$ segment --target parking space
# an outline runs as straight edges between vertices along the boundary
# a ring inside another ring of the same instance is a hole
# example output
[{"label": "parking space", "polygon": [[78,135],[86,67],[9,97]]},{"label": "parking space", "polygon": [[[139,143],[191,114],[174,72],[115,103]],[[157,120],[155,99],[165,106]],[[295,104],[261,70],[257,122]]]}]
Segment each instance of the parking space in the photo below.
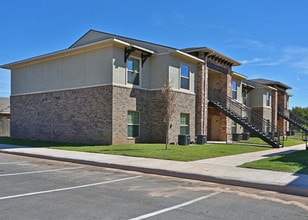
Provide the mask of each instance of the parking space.
[{"label": "parking space", "polygon": [[148,219],[221,219],[225,218],[232,219],[240,219],[245,218],[249,215],[249,219],[259,219],[263,217],[274,216],[283,219],[307,219],[308,205],[303,197],[288,196],[287,200],[280,195],[276,194],[274,199],[272,193],[268,193],[243,189],[208,183],[156,176],[90,166],[25,157],[0,154],[0,219]]}]

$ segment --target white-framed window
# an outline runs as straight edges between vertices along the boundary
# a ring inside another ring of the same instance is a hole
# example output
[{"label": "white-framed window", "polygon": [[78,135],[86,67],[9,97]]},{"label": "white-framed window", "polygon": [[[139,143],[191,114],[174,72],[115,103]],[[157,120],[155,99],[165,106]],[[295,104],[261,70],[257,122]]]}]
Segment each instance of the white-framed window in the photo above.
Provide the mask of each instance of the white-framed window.
[{"label": "white-framed window", "polygon": [[130,138],[135,138],[139,137],[140,129],[140,121],[139,112],[133,111],[128,111],[127,118],[127,125],[128,123],[127,132],[127,136]]},{"label": "white-framed window", "polygon": [[266,106],[271,106],[271,93],[270,92],[266,92]]},{"label": "white-framed window", "polygon": [[140,60],[135,58],[129,57],[127,60],[127,83],[135,85],[140,85]]},{"label": "white-framed window", "polygon": [[190,78],[190,71],[189,66],[184,64],[180,64],[180,81],[181,87],[182,89],[186,89],[189,90]]},{"label": "white-framed window", "polygon": [[232,120],[231,123],[231,133],[234,134],[237,132],[237,126],[235,125],[237,125],[235,121]]},{"label": "white-framed window", "polygon": [[232,81],[232,99],[237,99],[237,82],[236,81]]},{"label": "white-framed window", "polygon": [[189,114],[183,113],[181,113],[180,116],[180,134],[189,134]]}]

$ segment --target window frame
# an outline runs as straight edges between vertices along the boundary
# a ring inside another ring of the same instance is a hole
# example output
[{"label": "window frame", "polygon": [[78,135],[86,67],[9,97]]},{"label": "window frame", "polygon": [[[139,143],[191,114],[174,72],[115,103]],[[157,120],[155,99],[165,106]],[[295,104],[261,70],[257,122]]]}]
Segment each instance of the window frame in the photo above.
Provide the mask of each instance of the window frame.
[{"label": "window frame", "polygon": [[233,120],[231,120],[231,132],[232,134],[236,134],[237,132],[237,123]]},{"label": "window frame", "polygon": [[[232,91],[232,99],[238,100],[237,99],[238,90],[237,85],[237,81],[233,80],[232,81],[231,85],[232,89],[231,87]],[[235,86],[235,91],[234,88],[234,84]]]},{"label": "window frame", "polygon": [[[140,112],[131,110],[128,110],[127,113],[127,138],[131,138],[129,139],[135,138],[139,138],[140,136]],[[133,123],[135,122],[131,123],[129,121],[129,113],[137,113],[138,115],[138,123]],[[130,128],[129,130],[130,125],[131,126],[138,126],[138,135],[136,136],[134,136],[134,128],[132,131],[132,136],[129,135]]]},{"label": "window frame", "polygon": [[[190,114],[188,113],[180,113],[180,134],[183,135],[189,135],[190,133]],[[186,119],[187,124],[182,124],[182,116],[188,117]],[[185,128],[185,132],[183,134],[182,129]]]},{"label": "window frame", "polygon": [[[133,56],[129,56],[126,62],[126,83],[133,86],[141,86],[141,67],[142,69],[141,63],[141,59],[137,57]],[[134,73],[138,75],[138,84],[134,84],[134,83],[129,81],[130,77],[129,78],[130,73],[132,74]],[[138,61],[138,71],[136,71],[133,69],[134,65],[132,65],[132,70],[129,69],[129,65],[128,67],[130,61],[133,61],[134,60]]]},{"label": "window frame", "polygon": [[[190,90],[190,66],[184,63],[180,63],[179,72],[180,70],[180,87],[181,89]],[[182,75],[182,66],[185,67],[183,66],[187,67],[188,71],[188,76],[186,76]],[[185,80],[189,81],[187,83],[187,87],[189,88],[184,87],[182,84],[182,79]]]},{"label": "window frame", "polygon": [[265,97],[266,100],[265,101],[267,102],[265,103],[267,107],[271,107],[271,92],[267,91],[266,94],[266,99]]}]

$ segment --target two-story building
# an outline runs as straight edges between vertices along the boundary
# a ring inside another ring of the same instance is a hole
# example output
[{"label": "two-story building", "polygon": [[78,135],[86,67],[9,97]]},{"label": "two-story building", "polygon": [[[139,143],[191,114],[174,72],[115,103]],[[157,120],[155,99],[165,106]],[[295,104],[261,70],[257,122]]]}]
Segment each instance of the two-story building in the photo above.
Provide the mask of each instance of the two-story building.
[{"label": "two-story building", "polygon": [[289,132],[289,122],[283,118],[279,116],[278,111],[284,112],[284,114],[288,115],[289,99],[291,95],[286,91],[292,88],[284,83],[272,80],[266,79],[259,78],[261,79],[256,79],[246,80],[245,83],[251,85],[255,88],[248,93],[248,99],[247,106],[251,107],[253,111],[262,117],[269,122],[273,124],[278,127],[280,135],[285,135],[288,130]]},{"label": "two-story building", "polygon": [[176,111],[171,121],[172,125],[170,136],[170,141],[176,141],[178,134],[182,133],[190,134],[193,140],[195,136],[195,101],[196,93],[195,82],[198,71],[198,65],[202,65],[205,61],[178,49],[97,31],[91,30],[83,36],[67,49],[1,66],[11,70],[11,138],[45,140],[63,142],[113,144],[139,142],[165,142],[165,126],[164,121],[165,109],[161,91],[165,81],[169,81],[175,96]]},{"label": "two-story building", "polygon": [[[212,140],[229,141],[233,138],[230,134],[245,132],[246,118],[250,117],[244,110],[245,104],[271,122],[277,123],[273,119],[277,114],[277,107],[272,111],[267,105],[274,102],[280,103],[279,94],[289,88],[280,83],[253,81],[247,81],[245,76],[232,71],[232,67],[240,65],[240,63],[208,47],[187,48],[182,50],[166,46],[93,30],[91,30],[66,49],[1,66],[11,70],[11,138],[45,140],[60,142],[99,144],[143,143],[165,142],[166,134],[166,100],[161,90],[167,81],[176,97],[174,101],[175,111],[171,119],[170,142],[177,142],[180,134],[188,134],[192,142],[199,136]],[[261,93],[266,94],[262,100],[258,98]],[[278,145],[270,139],[269,144]],[[267,138],[265,134],[261,134],[261,138]],[[261,133],[255,129],[251,132]],[[287,94],[282,99],[286,100]],[[234,117],[234,113],[239,115]]]}]

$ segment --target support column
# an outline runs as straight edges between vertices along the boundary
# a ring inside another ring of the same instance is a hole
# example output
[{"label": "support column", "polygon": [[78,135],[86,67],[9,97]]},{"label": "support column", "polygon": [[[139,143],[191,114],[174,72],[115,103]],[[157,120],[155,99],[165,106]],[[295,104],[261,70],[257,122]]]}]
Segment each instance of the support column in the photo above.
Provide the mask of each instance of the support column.
[{"label": "support column", "polygon": [[203,135],[207,135],[207,131],[208,123],[207,125],[208,115],[208,68],[206,64],[206,56],[205,58],[204,53],[199,52],[198,57],[204,60],[205,60],[205,63],[200,63],[198,64],[197,75],[196,85],[197,89],[196,96],[196,135],[200,134]]},{"label": "support column", "polygon": [[275,91],[272,91],[272,100],[271,104],[272,108],[272,114],[271,118],[272,120],[272,124],[275,126],[277,126],[278,109],[278,107],[277,90],[273,90]]}]

